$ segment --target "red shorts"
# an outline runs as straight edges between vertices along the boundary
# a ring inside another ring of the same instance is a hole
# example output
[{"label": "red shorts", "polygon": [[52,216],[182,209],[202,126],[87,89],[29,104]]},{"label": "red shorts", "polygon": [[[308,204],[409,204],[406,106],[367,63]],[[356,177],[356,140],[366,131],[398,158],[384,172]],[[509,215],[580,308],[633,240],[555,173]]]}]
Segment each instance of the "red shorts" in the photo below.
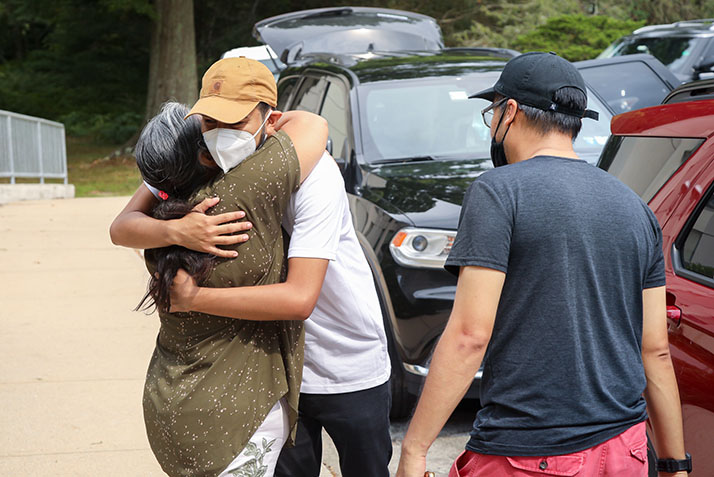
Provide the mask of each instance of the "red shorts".
[{"label": "red shorts", "polygon": [[565,455],[538,457],[511,457],[480,454],[469,451],[462,453],[454,463],[449,473],[449,477],[496,477],[569,476],[617,476],[648,477],[647,443],[645,423],[641,422],[607,441],[585,450]]}]

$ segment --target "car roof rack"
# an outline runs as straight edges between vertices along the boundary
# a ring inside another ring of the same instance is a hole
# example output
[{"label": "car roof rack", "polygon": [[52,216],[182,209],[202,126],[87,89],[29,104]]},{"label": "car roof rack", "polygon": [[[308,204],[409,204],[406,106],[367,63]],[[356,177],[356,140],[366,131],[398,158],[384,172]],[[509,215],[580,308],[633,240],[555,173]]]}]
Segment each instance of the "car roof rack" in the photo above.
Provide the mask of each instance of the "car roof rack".
[{"label": "car roof rack", "polygon": [[353,66],[361,61],[382,58],[394,58],[410,56],[432,56],[436,53],[430,50],[424,51],[381,51],[377,50],[364,53],[341,53],[319,52],[313,52],[303,55],[295,62],[289,66],[297,66],[304,62],[322,61],[335,64],[346,67]]},{"label": "car roof rack", "polygon": [[667,24],[648,25],[637,29],[633,31],[633,34],[637,34],[641,33],[669,28],[671,29],[692,27],[690,28],[700,28],[714,31],[714,18],[710,18],[708,19],[703,19],[685,20]]}]

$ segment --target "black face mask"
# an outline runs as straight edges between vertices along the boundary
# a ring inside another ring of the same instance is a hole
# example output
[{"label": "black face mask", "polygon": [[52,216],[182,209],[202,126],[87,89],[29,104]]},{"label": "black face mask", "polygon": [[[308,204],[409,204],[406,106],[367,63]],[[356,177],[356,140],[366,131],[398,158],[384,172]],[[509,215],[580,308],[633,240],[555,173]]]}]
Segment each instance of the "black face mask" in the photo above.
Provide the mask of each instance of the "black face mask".
[{"label": "black face mask", "polygon": [[509,164],[506,157],[504,144],[507,133],[510,128],[510,123],[501,141],[500,142],[496,141],[496,137],[498,129],[505,114],[501,114],[494,135],[491,139],[490,155],[494,167],[498,167]]}]

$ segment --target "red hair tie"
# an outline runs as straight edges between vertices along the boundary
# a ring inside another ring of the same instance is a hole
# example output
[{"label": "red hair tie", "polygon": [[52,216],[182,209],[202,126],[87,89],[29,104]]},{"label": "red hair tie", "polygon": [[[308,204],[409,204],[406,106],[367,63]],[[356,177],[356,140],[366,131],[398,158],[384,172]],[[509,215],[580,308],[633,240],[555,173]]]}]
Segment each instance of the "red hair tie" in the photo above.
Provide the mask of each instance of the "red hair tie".
[{"label": "red hair tie", "polygon": [[166,192],[159,190],[158,192],[158,196],[163,200],[167,200],[169,197],[169,196]]}]

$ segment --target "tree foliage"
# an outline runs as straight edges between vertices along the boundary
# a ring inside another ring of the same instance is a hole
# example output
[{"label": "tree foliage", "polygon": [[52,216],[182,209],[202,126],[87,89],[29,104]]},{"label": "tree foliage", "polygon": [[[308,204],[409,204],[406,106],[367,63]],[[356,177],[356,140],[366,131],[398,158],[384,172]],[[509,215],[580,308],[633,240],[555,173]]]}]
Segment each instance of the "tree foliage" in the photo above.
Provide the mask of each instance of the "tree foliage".
[{"label": "tree foliage", "polygon": [[570,61],[577,61],[594,58],[611,43],[618,38],[631,32],[635,29],[640,27],[645,23],[631,20],[619,20],[604,16],[587,16],[579,14],[576,15],[562,15],[548,19],[545,24],[539,26],[534,30],[518,37],[514,43],[515,48],[521,51],[554,51]]},{"label": "tree foliage", "polygon": [[[158,19],[157,0],[0,0],[0,108],[62,121],[70,134],[95,136],[102,140],[120,143],[130,137],[142,123],[147,106],[151,31]],[[686,19],[714,17],[714,0],[468,0],[271,0],[200,0],[194,2],[195,50],[196,64],[195,91],[203,71],[225,51],[234,47],[255,45],[251,28],[257,20],[294,10],[354,4],[410,10],[432,16],[440,23],[447,46],[474,45],[508,47],[523,50],[554,50],[573,60],[592,57],[620,32],[627,33],[642,22],[659,23]]]}]

